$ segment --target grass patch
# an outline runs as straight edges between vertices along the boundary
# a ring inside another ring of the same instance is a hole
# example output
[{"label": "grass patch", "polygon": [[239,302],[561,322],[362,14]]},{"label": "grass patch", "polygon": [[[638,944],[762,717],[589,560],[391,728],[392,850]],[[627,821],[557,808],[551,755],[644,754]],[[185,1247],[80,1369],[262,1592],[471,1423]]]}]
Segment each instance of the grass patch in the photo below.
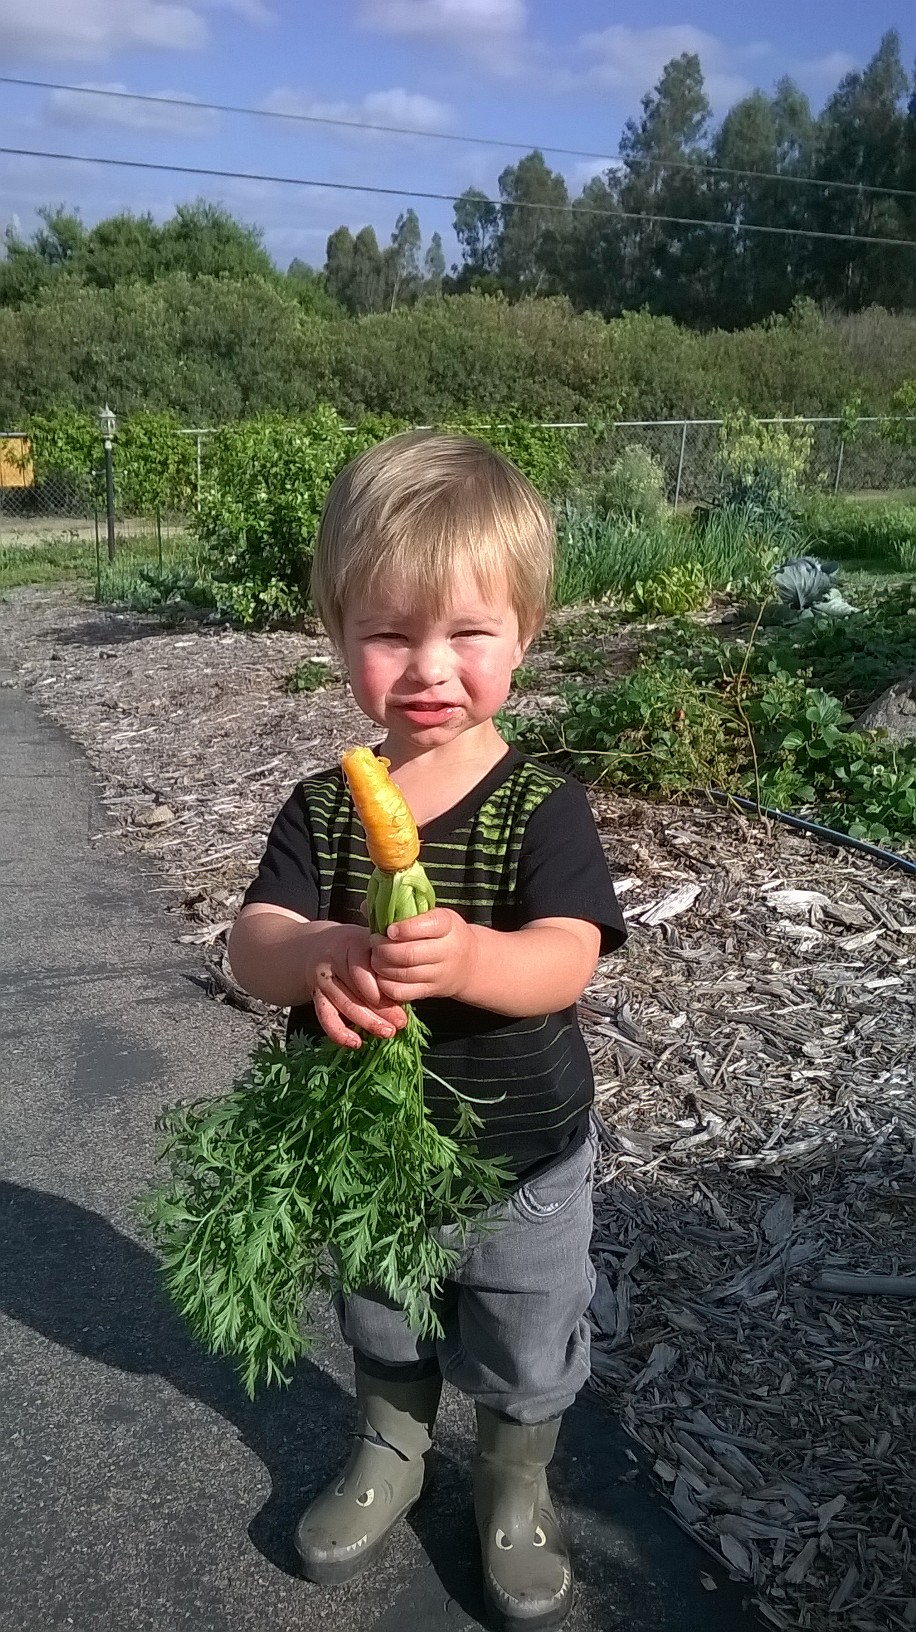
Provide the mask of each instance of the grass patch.
[{"label": "grass patch", "polygon": [[94,580],[96,571],[95,548],[94,543],[78,539],[61,542],[48,541],[35,544],[0,545],[0,594],[14,588],[75,580],[82,581]]},{"label": "grass patch", "polygon": [[916,574],[916,503],[871,501],[821,497],[807,500],[800,512],[800,527],[805,552],[840,561],[853,561],[880,564],[893,571]]},{"label": "grass patch", "polygon": [[125,606],[136,612],[158,611],[172,618],[219,610],[218,598],[197,543],[182,533],[163,539],[161,547],[155,533],[119,540],[114,562],[109,562],[104,544],[98,554],[93,540],[70,539],[0,547],[0,594],[19,587],[74,582],[91,590],[100,604]]}]

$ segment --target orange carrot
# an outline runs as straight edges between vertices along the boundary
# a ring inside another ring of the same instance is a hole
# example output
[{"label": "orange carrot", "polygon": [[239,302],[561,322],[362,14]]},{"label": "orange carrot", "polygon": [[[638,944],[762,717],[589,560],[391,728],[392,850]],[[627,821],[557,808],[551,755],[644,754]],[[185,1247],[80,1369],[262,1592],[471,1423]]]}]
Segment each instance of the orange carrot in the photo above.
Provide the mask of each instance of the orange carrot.
[{"label": "orange carrot", "polygon": [[389,776],[389,761],[365,747],[356,747],[343,753],[341,762],[358,813],[365,829],[370,858],[380,871],[394,874],[406,871],[418,858],[420,847],[416,824],[404,796]]}]

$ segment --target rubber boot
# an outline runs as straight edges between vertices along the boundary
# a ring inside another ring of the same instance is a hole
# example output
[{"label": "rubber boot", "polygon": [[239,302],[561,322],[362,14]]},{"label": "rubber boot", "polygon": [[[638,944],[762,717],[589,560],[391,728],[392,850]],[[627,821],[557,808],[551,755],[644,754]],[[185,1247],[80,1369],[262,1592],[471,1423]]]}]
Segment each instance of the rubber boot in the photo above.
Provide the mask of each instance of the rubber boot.
[{"label": "rubber boot", "polygon": [[395,1526],[417,1502],[428,1481],[433,1428],[442,1387],[440,1372],[410,1382],[397,1377],[397,1368],[385,1379],[367,1374],[356,1357],[356,1395],[360,1414],[353,1449],[342,1474],[311,1503],[300,1521],[295,1540],[306,1578],[325,1585],[344,1584],[363,1572],[381,1554]]},{"label": "rubber boot", "polygon": [[561,1418],[531,1426],[511,1420],[477,1404],[478,1452],[473,1471],[475,1510],[481,1546],[486,1603],[497,1628],[506,1629],[543,1629],[559,1627],[569,1614],[573,1599],[573,1580],[569,1556],[548,1491],[546,1469],[554,1454]]}]

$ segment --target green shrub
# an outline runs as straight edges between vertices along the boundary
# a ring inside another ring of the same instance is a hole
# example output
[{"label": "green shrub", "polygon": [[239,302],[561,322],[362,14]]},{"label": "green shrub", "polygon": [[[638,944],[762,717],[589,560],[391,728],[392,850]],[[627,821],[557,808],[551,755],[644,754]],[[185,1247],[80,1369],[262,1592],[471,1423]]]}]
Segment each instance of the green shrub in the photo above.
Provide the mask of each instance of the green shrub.
[{"label": "green shrub", "polygon": [[496,419],[467,417],[455,422],[443,422],[441,429],[473,436],[488,443],[516,465],[546,499],[555,499],[564,494],[571,484],[573,471],[569,437],[561,431],[529,422],[517,416],[506,416]]},{"label": "green shrub", "polygon": [[[113,452],[116,504],[121,513],[131,515],[153,514],[158,507],[185,513],[193,506],[196,489],[196,445],[193,438],[182,433],[179,417],[172,413],[141,412],[118,422]],[[76,508],[104,497],[102,473],[104,452],[96,417],[75,408],[61,407],[30,417],[28,427],[38,482],[53,478],[61,498],[60,478],[68,483],[71,501]]]},{"label": "green shrub", "polygon": [[624,520],[653,523],[664,520],[668,512],[666,475],[662,464],[650,451],[640,444],[630,444],[618,455],[598,489],[596,497],[596,506],[600,513]]},{"label": "green shrub", "polygon": [[635,584],[630,596],[630,606],[635,612],[649,616],[677,616],[697,610],[708,603],[709,591],[704,573],[698,562],[692,561],[658,573]]},{"label": "green shrub", "polygon": [[788,543],[795,535],[795,509],[801,487],[810,469],[813,447],[812,427],[763,424],[745,411],[727,416],[720,432],[715,464],[712,503],[713,510],[742,517],[748,525],[760,527]]},{"label": "green shrub", "polygon": [[[677,799],[708,787],[751,796],[782,810],[810,810],[826,825],[881,844],[916,842],[916,745],[897,747],[883,739],[856,732],[842,698],[812,681],[812,672],[802,667],[803,656],[786,658],[785,644],[763,642],[751,651],[724,643],[708,632],[685,625],[656,639],[638,669],[614,685],[572,684],[565,689],[562,704],[552,712],[513,721],[510,733],[527,751],[553,757],[588,780],[605,782],[639,793]],[[901,599],[885,611],[888,625],[896,618],[913,622]],[[840,637],[831,630],[810,644],[815,648]],[[855,640],[851,618],[842,626],[851,648]]]},{"label": "green shrub", "polygon": [[356,453],[399,428],[394,423],[367,419],[354,431],[348,430],[335,410],[326,407],[299,418],[271,415],[225,427],[215,434],[208,456],[205,481],[193,528],[207,551],[211,573],[235,616],[246,625],[294,619],[305,611],[308,568],[323,501],[336,475]]},{"label": "green shrub", "polygon": [[287,678],[286,689],[290,694],[311,693],[322,689],[334,681],[335,677],[328,664],[313,660],[302,660]]}]

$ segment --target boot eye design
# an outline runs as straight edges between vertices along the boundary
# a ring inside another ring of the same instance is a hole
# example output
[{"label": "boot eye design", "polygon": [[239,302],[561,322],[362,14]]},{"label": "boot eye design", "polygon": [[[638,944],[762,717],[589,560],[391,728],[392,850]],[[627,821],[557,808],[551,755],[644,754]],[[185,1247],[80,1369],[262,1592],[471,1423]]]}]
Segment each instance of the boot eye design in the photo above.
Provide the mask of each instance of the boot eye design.
[{"label": "boot eye design", "polygon": [[512,1542],[507,1537],[502,1529],[497,1529],[495,1537],[496,1545],[499,1550],[508,1551],[512,1549]]},{"label": "boot eye design", "polygon": [[375,1490],[371,1487],[364,1492],[359,1494],[356,1499],[359,1506],[366,1507],[371,1506],[375,1498]]},{"label": "boot eye design", "polygon": [[534,1534],[534,1546],[540,1548],[545,1547],[547,1540],[544,1530],[540,1526],[536,1526]]}]

